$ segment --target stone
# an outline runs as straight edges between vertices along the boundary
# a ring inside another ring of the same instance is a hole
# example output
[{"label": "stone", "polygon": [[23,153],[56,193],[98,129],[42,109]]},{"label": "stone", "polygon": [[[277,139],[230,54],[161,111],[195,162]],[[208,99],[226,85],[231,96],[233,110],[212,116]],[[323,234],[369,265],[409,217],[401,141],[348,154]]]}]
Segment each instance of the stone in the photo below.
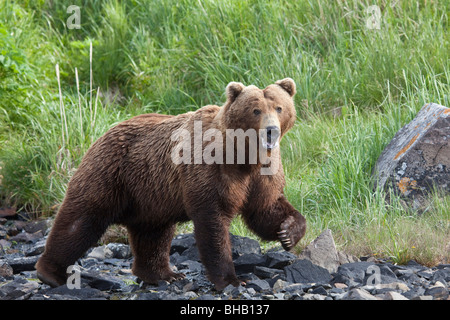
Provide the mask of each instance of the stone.
[{"label": "stone", "polygon": [[331,276],[328,270],[322,267],[313,264],[310,260],[304,259],[299,259],[292,264],[284,268],[286,276],[286,281],[294,283],[327,283],[331,280]]},{"label": "stone", "polygon": [[119,259],[127,259],[131,258],[132,254],[130,246],[125,244],[119,243],[110,243],[105,247],[108,249],[112,252],[112,258]]},{"label": "stone", "polygon": [[366,276],[366,272],[375,266],[375,264],[371,262],[355,262],[353,263],[349,263],[341,265],[337,270],[337,274],[333,280],[333,283],[337,282],[344,283],[349,285],[349,280],[353,281],[357,283],[362,284]]},{"label": "stone", "polygon": [[7,228],[2,225],[0,225],[0,239],[2,239],[2,240],[7,237],[8,233]]},{"label": "stone", "polygon": [[183,284],[182,291],[185,293],[189,291],[194,292],[192,291],[197,291],[199,288],[199,286],[197,282],[189,281],[184,285]]},{"label": "stone", "polygon": [[12,245],[10,241],[4,239],[0,239],[0,249],[6,251],[11,248]]},{"label": "stone", "polygon": [[200,261],[200,255],[197,246],[193,246],[183,251],[184,252],[180,255],[183,257],[186,257],[187,260]]},{"label": "stone", "polygon": [[354,288],[347,292],[342,298],[342,300],[379,300],[379,299],[372,295],[370,293],[363,289],[359,288]]},{"label": "stone", "polygon": [[285,290],[289,283],[288,282],[281,279],[279,279],[275,281],[272,288],[274,292],[277,292]]},{"label": "stone", "polygon": [[407,205],[420,212],[427,208],[426,196],[434,187],[447,193],[450,191],[450,150],[450,109],[434,103],[428,103],[422,107],[414,119],[399,130],[377,160],[373,173],[379,187],[386,190],[391,189],[403,198]]},{"label": "stone", "polygon": [[314,264],[320,266],[326,269],[331,273],[336,272],[339,265],[339,259],[334,240],[330,229],[326,229],[314,240],[303,250],[299,256],[300,259],[306,259],[310,260]]},{"label": "stone", "polygon": [[25,232],[33,234],[33,233],[42,232],[42,233],[44,236],[49,227],[49,224],[47,220],[33,220],[27,222],[23,225],[23,229]]},{"label": "stone", "polygon": [[14,274],[21,273],[19,272],[26,271],[31,271],[35,270],[34,267],[38,260],[39,256],[32,256],[30,257],[23,257],[7,258],[6,260],[8,264],[12,267]]},{"label": "stone", "polygon": [[415,297],[412,299],[410,300],[422,300],[424,301],[433,300],[433,297],[429,295],[425,295],[427,296],[419,296]]},{"label": "stone", "polygon": [[15,216],[17,213],[16,209],[15,207],[12,207],[8,208],[0,208],[0,218],[11,217]]},{"label": "stone", "polygon": [[198,296],[195,292],[191,291],[188,291],[183,294],[183,298],[185,298],[187,300],[192,300],[197,298]]},{"label": "stone", "polygon": [[106,300],[107,294],[98,289],[94,288],[83,287],[79,289],[69,289],[66,284],[58,287],[42,291],[42,294],[47,296],[49,300],[52,300],[54,296],[57,300],[61,296],[69,297],[76,300]]},{"label": "stone", "polygon": [[393,291],[390,291],[385,293],[382,299],[385,300],[410,300],[407,298],[401,294],[397,292]]},{"label": "stone", "polygon": [[346,284],[337,282],[338,283],[334,283],[335,288],[342,289],[346,289],[348,286]]},{"label": "stone", "polygon": [[272,278],[278,275],[284,274],[282,270],[264,267],[265,266],[255,266],[254,270],[254,274],[259,277],[262,278]]},{"label": "stone", "polygon": [[87,258],[93,258],[97,259],[102,260],[113,258],[114,254],[108,247],[104,245],[104,246],[95,247],[87,256]]},{"label": "stone", "polygon": [[443,267],[438,269],[433,275],[431,280],[435,282],[438,281],[443,282],[441,283],[450,282],[450,266],[448,267]]},{"label": "stone", "polygon": [[434,300],[446,300],[449,296],[449,291],[442,283],[438,282],[437,284],[427,289],[426,289],[424,294],[427,296],[427,295],[432,296]]},{"label": "stone", "polygon": [[257,254],[261,254],[261,249],[258,241],[247,237],[236,236],[230,233],[230,238],[232,249],[232,256],[233,260],[244,254],[250,254],[252,253]]},{"label": "stone", "polygon": [[270,268],[281,269],[289,265],[298,258],[297,256],[291,253],[284,250],[280,250],[278,251],[269,251],[266,255],[267,260],[266,265],[266,267]]},{"label": "stone", "polygon": [[264,291],[272,289],[271,288],[268,282],[264,280],[250,280],[246,285],[246,289],[253,288],[256,292],[260,292]]},{"label": "stone", "polygon": [[299,283],[289,283],[284,289],[284,291],[288,292],[292,294],[294,293],[298,293],[300,294],[304,293],[304,288],[305,288],[303,284]]},{"label": "stone", "polygon": [[9,238],[10,241],[22,242],[27,243],[31,243],[35,242],[43,237],[43,233],[42,231],[38,231],[34,233],[30,233],[26,232],[23,231]]},{"label": "stone", "polygon": [[327,293],[326,289],[322,286],[318,286],[317,288],[313,289],[312,289],[311,293],[314,294],[325,295],[326,297]]},{"label": "stone", "polygon": [[101,291],[116,290],[120,290],[123,284],[118,277],[110,276],[107,274],[102,274],[98,272],[94,271],[86,270],[82,270],[81,274],[81,278],[87,281],[88,285],[92,288],[97,289]]},{"label": "stone", "polygon": [[26,256],[35,256],[39,255],[43,253],[45,249],[46,240],[44,239],[35,242],[33,246],[26,250],[25,255]]},{"label": "stone", "polygon": [[6,261],[2,260],[0,260],[0,277],[11,277],[13,274],[13,269]]},{"label": "stone", "polygon": [[240,285],[238,286],[233,288],[230,293],[233,298],[238,298],[243,294],[246,292],[246,288]]},{"label": "stone", "polygon": [[365,284],[385,284],[389,283],[396,282],[398,281],[397,277],[393,271],[387,266],[383,265],[378,265],[376,264],[371,267],[367,267],[369,268],[365,270],[366,274],[363,280],[364,285]]},{"label": "stone", "polygon": [[19,277],[10,282],[7,283],[0,287],[0,300],[24,300],[28,298],[33,292],[37,291],[39,284],[35,281],[30,281],[23,278]]},{"label": "stone", "polygon": [[195,234],[189,233],[191,234],[185,234],[177,235],[172,241],[170,253],[171,255],[176,252],[177,252],[181,255],[184,251],[194,246],[195,246],[196,242],[194,235]]},{"label": "stone", "polygon": [[384,283],[376,284],[374,287],[375,289],[380,290],[385,289],[398,290],[404,292],[409,291],[410,289],[405,283],[399,282],[390,282],[392,283],[388,283],[382,284]]},{"label": "stone", "polygon": [[242,255],[235,260],[234,261],[235,270],[237,274],[247,273],[249,272],[253,272],[255,266],[264,266],[266,262],[266,257],[261,254],[253,253],[248,253]]},{"label": "stone", "polygon": [[360,260],[356,257],[352,255],[339,251],[338,250],[338,255],[339,265],[345,264],[348,263],[359,262]]},{"label": "stone", "polygon": [[200,262],[191,260],[186,260],[177,265],[178,270],[188,269],[190,273],[191,272],[201,272],[203,267],[203,266]]}]

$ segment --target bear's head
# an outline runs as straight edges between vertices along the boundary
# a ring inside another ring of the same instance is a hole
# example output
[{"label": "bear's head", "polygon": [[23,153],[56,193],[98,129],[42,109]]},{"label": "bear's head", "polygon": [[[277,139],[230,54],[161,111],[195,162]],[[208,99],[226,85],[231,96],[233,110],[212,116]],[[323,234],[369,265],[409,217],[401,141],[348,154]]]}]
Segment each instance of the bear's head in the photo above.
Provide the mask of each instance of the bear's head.
[{"label": "bear's head", "polygon": [[290,78],[286,78],[275,82],[264,89],[260,89],[253,85],[245,86],[241,83],[237,82],[230,82],[226,88],[227,101],[222,108],[221,113],[222,123],[226,128],[235,130],[240,129],[246,131],[253,128],[258,133],[260,145],[268,151],[277,148],[282,137],[294,124],[296,117],[296,111],[294,105],[293,97],[296,92],[296,86],[294,81]]}]

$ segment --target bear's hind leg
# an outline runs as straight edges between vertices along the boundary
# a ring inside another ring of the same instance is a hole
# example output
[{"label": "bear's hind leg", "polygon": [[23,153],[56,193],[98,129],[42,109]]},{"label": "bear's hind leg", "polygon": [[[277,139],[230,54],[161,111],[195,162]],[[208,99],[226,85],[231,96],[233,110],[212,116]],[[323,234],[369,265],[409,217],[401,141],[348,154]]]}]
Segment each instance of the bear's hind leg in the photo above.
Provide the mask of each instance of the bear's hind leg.
[{"label": "bear's hind leg", "polygon": [[81,216],[80,211],[73,208],[69,208],[63,204],[56,218],[46,243],[45,250],[35,266],[38,278],[43,282],[53,287],[65,284],[67,276],[67,268],[72,265],[99,239],[106,229],[109,224],[103,219],[99,219],[94,212],[84,212]]},{"label": "bear's hind leg", "polygon": [[140,226],[127,226],[129,235],[130,242],[134,258],[132,269],[134,275],[146,283],[153,284],[157,284],[158,280],[164,280],[169,282],[181,279],[186,276],[181,273],[175,273],[170,269],[169,258],[171,243],[175,229],[175,225],[154,229],[144,228]]}]

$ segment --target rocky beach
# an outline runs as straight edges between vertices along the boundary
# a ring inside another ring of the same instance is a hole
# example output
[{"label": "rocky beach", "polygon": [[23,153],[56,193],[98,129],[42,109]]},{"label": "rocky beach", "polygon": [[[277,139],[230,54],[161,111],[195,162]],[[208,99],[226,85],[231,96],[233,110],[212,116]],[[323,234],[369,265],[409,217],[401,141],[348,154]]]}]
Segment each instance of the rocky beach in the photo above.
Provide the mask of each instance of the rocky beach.
[{"label": "rocky beach", "polygon": [[201,263],[193,234],[182,234],[175,237],[172,242],[170,261],[173,268],[186,275],[185,279],[170,283],[162,281],[156,285],[144,284],[130,272],[133,260],[130,248],[127,244],[113,243],[92,248],[78,262],[77,266],[70,271],[67,285],[52,288],[38,280],[34,266],[43,251],[51,220],[26,221],[22,219],[0,218],[0,300],[211,300],[416,300],[449,300],[450,264],[442,264],[430,268],[411,261],[405,265],[392,264],[387,260],[377,260],[372,257],[355,257],[336,251],[330,230],[326,230],[298,256],[285,251],[279,246],[263,253],[257,240],[232,235],[233,259],[238,277],[246,282],[245,286],[234,287],[230,285],[220,292],[215,291],[205,275],[205,269]]}]

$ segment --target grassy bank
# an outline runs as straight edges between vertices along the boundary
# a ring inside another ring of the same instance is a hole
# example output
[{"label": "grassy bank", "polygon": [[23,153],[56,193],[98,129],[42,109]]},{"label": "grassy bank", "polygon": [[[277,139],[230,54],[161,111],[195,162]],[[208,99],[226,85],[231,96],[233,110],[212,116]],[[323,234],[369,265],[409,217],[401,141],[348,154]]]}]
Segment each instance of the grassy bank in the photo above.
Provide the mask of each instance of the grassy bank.
[{"label": "grassy bank", "polygon": [[[308,232],[299,249],[313,239],[325,228],[332,229],[338,248],[359,255],[391,256],[399,263],[414,259],[429,265],[450,259],[450,199],[436,196],[428,212],[420,216],[407,211],[395,201],[386,206],[382,190],[373,191],[370,174],[378,156],[399,128],[412,119],[423,104],[432,101],[449,107],[448,6],[447,2],[411,1],[346,2],[334,1],[149,1],[139,0],[123,2],[110,0],[78,1],[18,1],[0,0],[0,175],[0,198],[2,206],[13,205],[37,215],[51,215],[62,201],[67,183],[90,144],[116,123],[137,114],[151,112],[175,114],[195,109],[203,104],[223,104],[225,86],[232,80],[263,87],[289,75],[297,82],[296,103],[299,119],[282,143],[288,198],[308,219]],[[369,29],[366,24],[371,15],[366,8],[377,3],[381,12],[380,29]],[[80,29],[68,29],[69,5],[80,6]],[[233,225],[233,232],[251,235],[238,219]],[[57,63],[60,76],[55,75]]]}]

